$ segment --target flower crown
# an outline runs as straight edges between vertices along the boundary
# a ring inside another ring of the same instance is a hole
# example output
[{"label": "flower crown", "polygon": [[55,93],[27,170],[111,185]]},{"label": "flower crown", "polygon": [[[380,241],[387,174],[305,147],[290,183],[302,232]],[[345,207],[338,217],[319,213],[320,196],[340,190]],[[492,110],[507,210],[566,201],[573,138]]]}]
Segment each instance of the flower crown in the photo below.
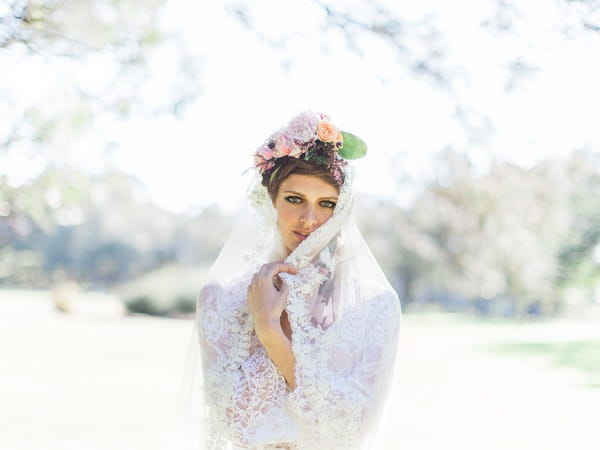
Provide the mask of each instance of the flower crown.
[{"label": "flower crown", "polygon": [[330,118],[325,114],[308,111],[301,113],[295,117],[284,127],[270,136],[267,140],[254,154],[254,164],[262,176],[270,175],[281,166],[290,158],[296,158],[323,166],[331,172],[338,185],[342,185],[344,178],[344,168],[348,160],[361,158],[366,154],[367,148],[365,143],[359,138],[347,132],[340,130],[330,122]]}]

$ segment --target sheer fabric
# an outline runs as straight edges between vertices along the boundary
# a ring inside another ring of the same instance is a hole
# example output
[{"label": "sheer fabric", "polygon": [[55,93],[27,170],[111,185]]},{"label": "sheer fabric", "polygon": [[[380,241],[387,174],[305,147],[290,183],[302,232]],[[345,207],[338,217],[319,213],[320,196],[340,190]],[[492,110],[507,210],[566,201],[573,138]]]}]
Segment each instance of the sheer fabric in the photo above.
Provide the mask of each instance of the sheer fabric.
[{"label": "sheer fabric", "polygon": [[256,178],[249,192],[251,203],[223,248],[198,299],[196,319],[189,351],[186,385],[182,398],[182,417],[175,449],[369,449],[382,447],[380,428],[394,373],[401,310],[399,300],[369,250],[352,218],[352,200],[353,170],[349,167],[333,216],[301,243],[285,260],[300,271],[296,276],[284,273],[279,275],[290,288],[286,310],[292,331],[292,350],[296,359],[296,388],[291,390],[257,338],[247,304],[246,293],[251,277],[261,265],[285,257],[277,230],[275,212],[266,190]]}]

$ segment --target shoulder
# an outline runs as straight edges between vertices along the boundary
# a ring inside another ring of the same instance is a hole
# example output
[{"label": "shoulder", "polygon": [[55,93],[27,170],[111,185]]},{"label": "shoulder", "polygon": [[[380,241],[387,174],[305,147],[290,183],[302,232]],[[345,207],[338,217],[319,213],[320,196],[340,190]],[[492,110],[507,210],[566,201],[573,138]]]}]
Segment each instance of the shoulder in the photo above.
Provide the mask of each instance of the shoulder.
[{"label": "shoulder", "polygon": [[378,327],[384,328],[389,330],[399,328],[401,320],[401,305],[397,292],[387,284],[370,283],[357,279],[358,289],[363,300],[363,306],[362,315],[370,325],[377,324]]},{"label": "shoulder", "polygon": [[391,290],[383,290],[374,295],[369,297],[369,299],[366,305],[367,309],[367,313],[370,318],[378,321],[382,321],[391,325],[400,321],[401,315],[401,305],[398,297],[395,291]]},{"label": "shoulder", "polygon": [[360,292],[360,296],[364,299],[364,304],[370,314],[379,314],[384,313],[398,318],[401,314],[401,304],[397,292],[387,283],[368,282],[356,276],[353,280],[355,289]]},{"label": "shoulder", "polygon": [[365,305],[365,320],[366,324],[365,343],[372,348],[383,348],[390,345],[395,347],[400,333],[401,325],[401,307],[399,299],[396,293],[393,289],[386,289],[369,298]]},{"label": "shoulder", "polygon": [[246,274],[227,280],[221,281],[213,280],[205,284],[200,291],[197,298],[197,311],[201,312],[207,309],[219,309],[226,308],[238,303],[246,298],[246,292],[250,279],[250,275]]},{"label": "shoulder", "polygon": [[201,290],[197,298],[195,324],[207,340],[211,341],[225,333],[230,333],[241,326],[246,322],[246,318],[249,317],[246,296],[248,279],[239,278],[239,279],[224,282],[220,281],[213,281],[206,284]]},{"label": "shoulder", "polygon": [[401,319],[401,305],[397,293],[389,285],[373,283],[367,283],[359,279],[355,279],[352,291],[356,297],[353,308],[344,309],[339,317],[344,325],[340,324],[340,326],[348,326],[358,329],[361,327],[368,329],[376,328],[388,331],[394,330],[399,328]]}]

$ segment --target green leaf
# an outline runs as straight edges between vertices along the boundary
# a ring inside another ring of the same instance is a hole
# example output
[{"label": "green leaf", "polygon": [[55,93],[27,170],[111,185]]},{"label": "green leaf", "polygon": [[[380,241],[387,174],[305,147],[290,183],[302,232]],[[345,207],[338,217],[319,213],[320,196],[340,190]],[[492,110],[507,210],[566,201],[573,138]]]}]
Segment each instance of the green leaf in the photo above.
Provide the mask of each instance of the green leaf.
[{"label": "green leaf", "polygon": [[338,151],[339,155],[345,159],[352,160],[361,158],[365,156],[367,152],[367,145],[363,140],[356,136],[348,132],[342,131],[343,140],[343,144],[342,148]]}]

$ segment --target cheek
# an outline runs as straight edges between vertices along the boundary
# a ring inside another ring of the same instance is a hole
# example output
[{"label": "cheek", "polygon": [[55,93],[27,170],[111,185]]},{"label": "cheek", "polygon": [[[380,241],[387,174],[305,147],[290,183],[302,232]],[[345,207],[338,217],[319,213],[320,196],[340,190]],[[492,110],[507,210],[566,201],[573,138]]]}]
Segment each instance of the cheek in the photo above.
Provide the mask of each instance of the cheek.
[{"label": "cheek", "polygon": [[292,209],[284,205],[282,206],[280,205],[277,209],[277,222],[279,227],[284,228],[290,224],[294,219],[294,215]]},{"label": "cheek", "polygon": [[321,208],[318,215],[317,214],[319,226],[320,225],[321,225],[327,221],[333,214],[334,209],[325,208]]}]

